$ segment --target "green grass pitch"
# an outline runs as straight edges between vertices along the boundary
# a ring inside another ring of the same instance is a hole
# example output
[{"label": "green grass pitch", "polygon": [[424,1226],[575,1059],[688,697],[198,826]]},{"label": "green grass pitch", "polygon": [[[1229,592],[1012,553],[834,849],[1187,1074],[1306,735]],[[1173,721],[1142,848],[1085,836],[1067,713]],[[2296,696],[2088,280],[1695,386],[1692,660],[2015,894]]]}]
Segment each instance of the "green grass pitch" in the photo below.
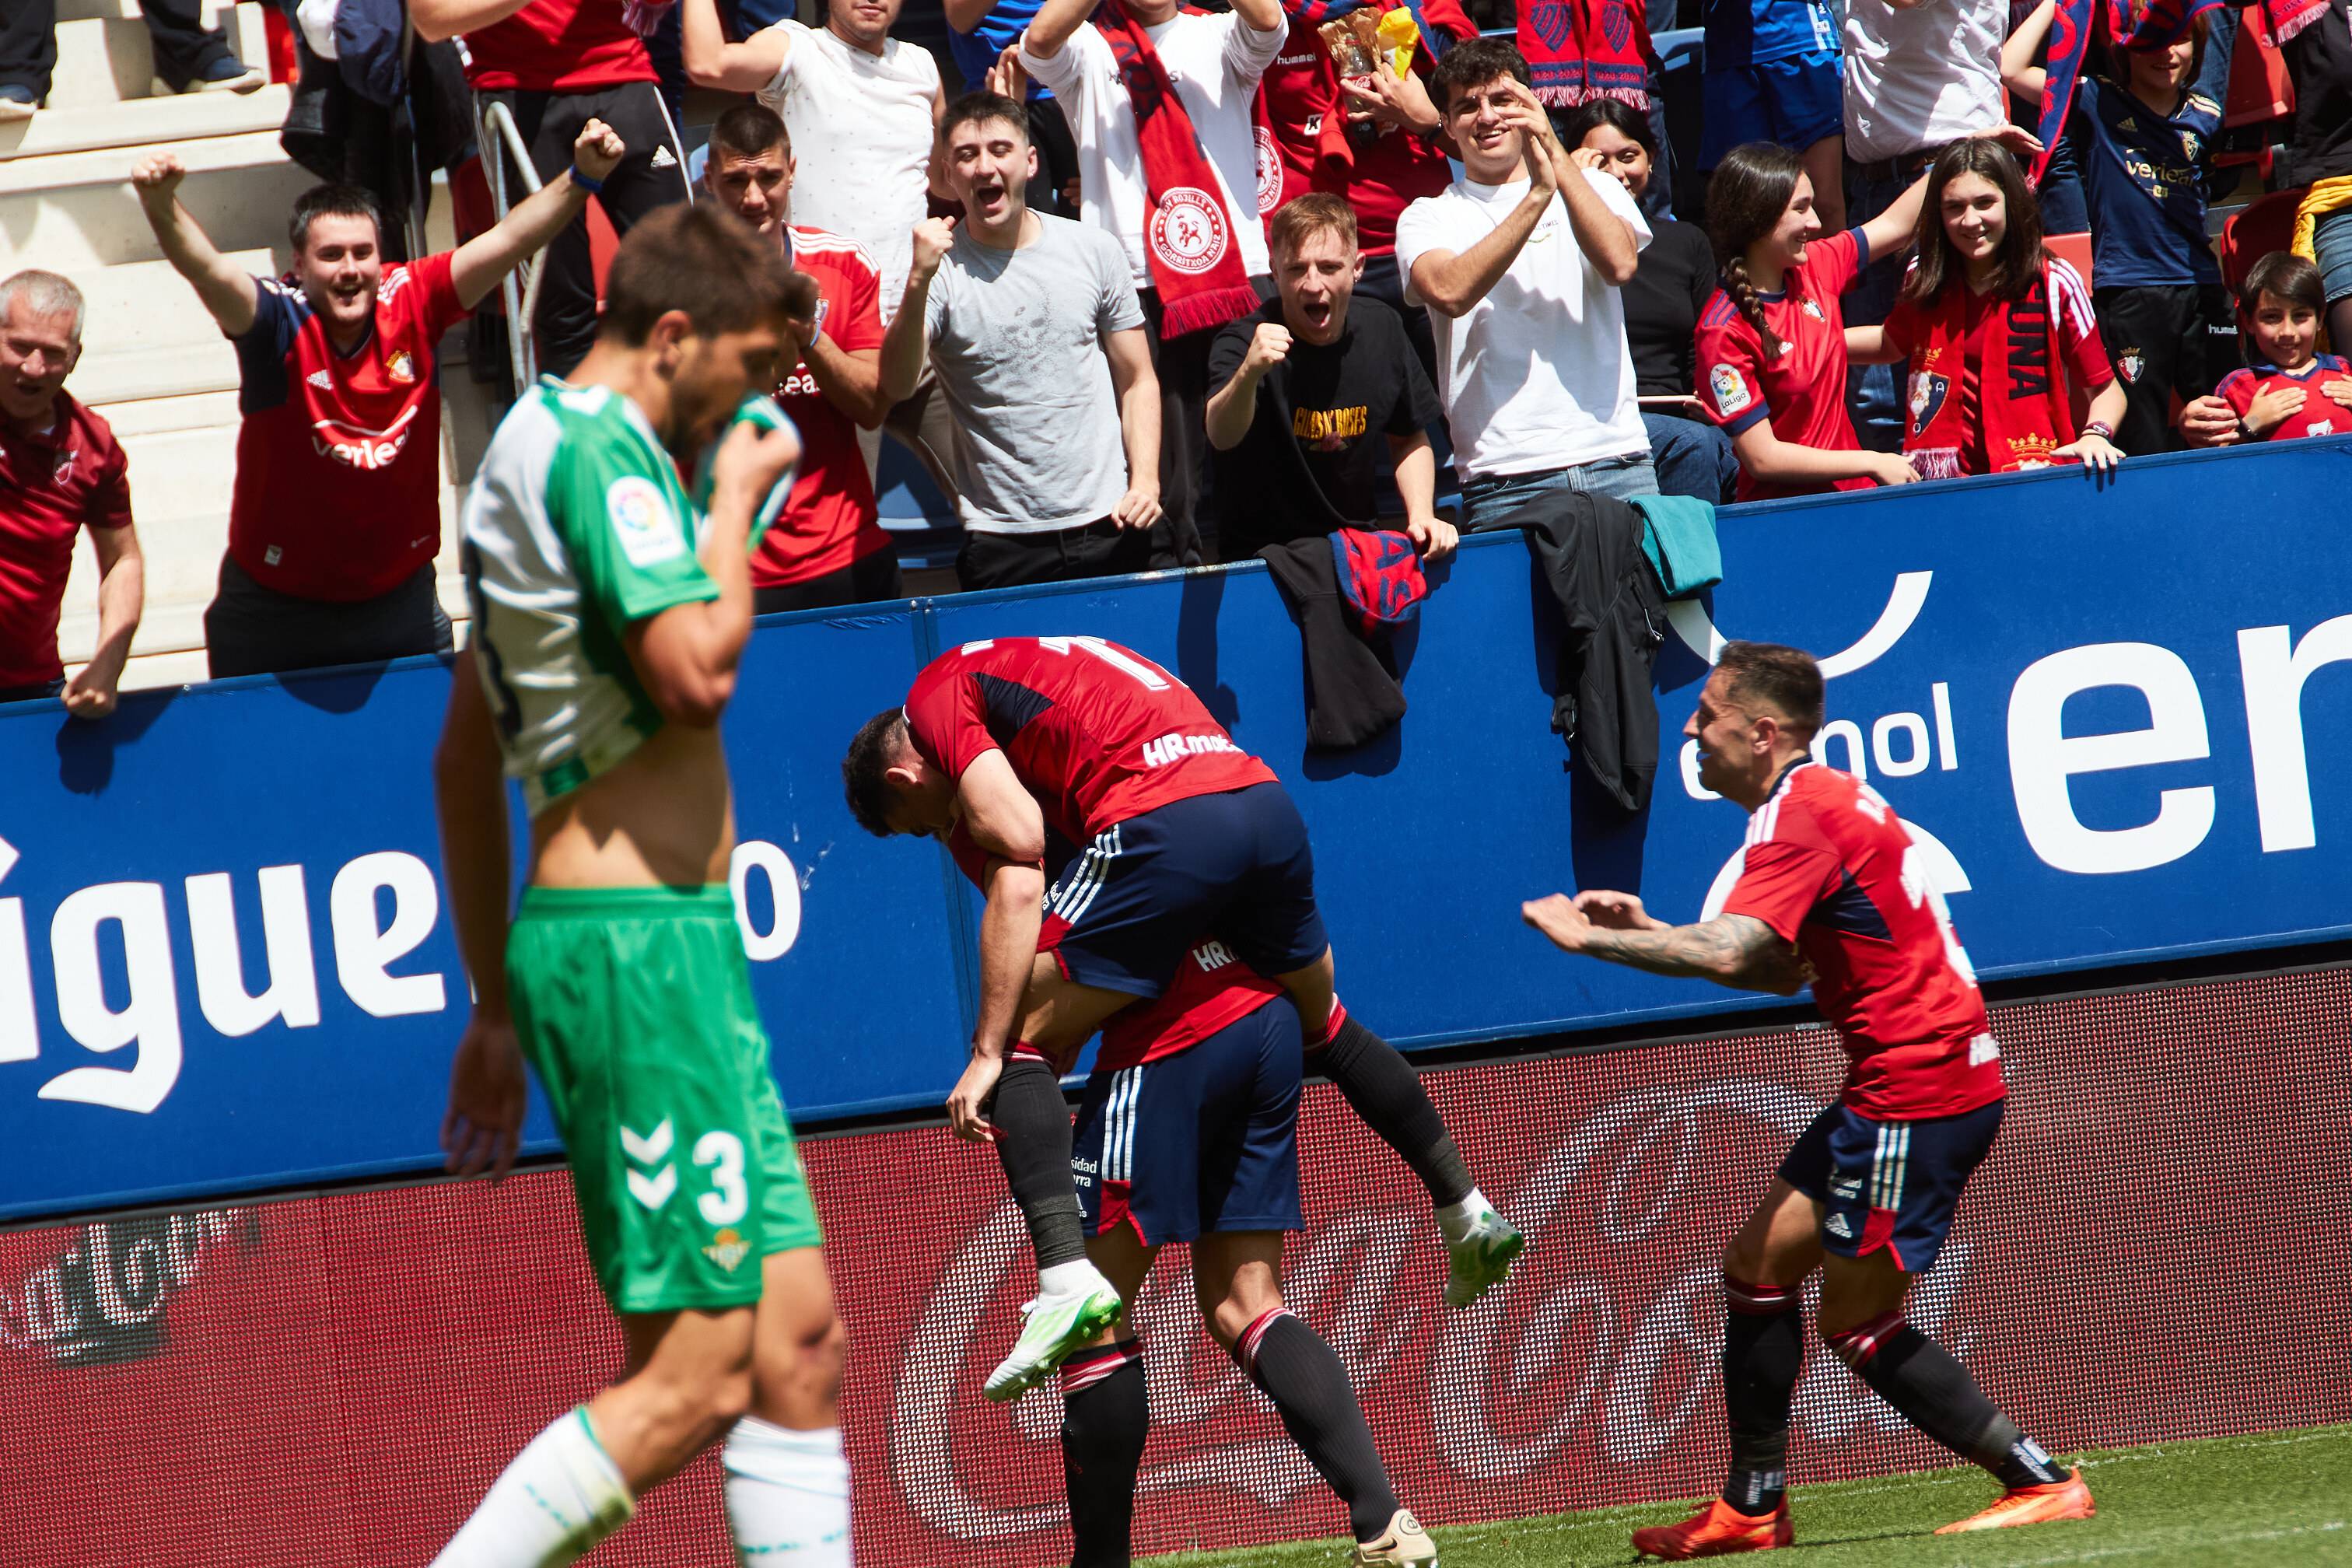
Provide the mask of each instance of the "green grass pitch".
[{"label": "green grass pitch", "polygon": [[[1998,1493],[1987,1477],[1972,1467],[1805,1487],[1791,1493],[1796,1546],[1768,1560],[1789,1568],[2036,1568],[2081,1563],[2114,1568],[2250,1568],[2253,1565],[2352,1565],[2352,1426],[2335,1426],[2079,1455],[2099,1510],[2096,1519],[1937,1539],[1932,1531],[1990,1502]],[[1631,1563],[1630,1531],[1685,1517],[1685,1503],[1638,1505],[1436,1530],[1444,1568],[1571,1568]],[[1342,1542],[1323,1541],[1244,1551],[1188,1553],[1151,1559],[1154,1568],[1324,1568],[1347,1561]]]}]

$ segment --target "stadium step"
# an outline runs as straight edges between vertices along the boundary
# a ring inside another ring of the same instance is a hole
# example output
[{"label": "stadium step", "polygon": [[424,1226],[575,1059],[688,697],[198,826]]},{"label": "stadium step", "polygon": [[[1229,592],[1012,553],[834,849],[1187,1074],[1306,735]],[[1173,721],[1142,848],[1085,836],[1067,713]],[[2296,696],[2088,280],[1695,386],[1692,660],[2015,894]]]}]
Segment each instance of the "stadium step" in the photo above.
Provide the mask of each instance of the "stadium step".
[{"label": "stadium step", "polygon": [[[59,20],[55,28],[57,54],[49,100],[62,113],[85,112],[94,106],[149,99],[154,75],[151,32],[133,9],[131,15],[96,15]],[[232,49],[247,64],[264,63],[268,54],[261,4],[247,0],[213,19],[226,31]],[[44,115],[37,115],[32,123],[37,132]],[[203,94],[207,97],[237,95]]]},{"label": "stadium step", "polygon": [[[273,142],[287,115],[290,101],[289,89],[273,84],[247,94],[215,92],[113,100],[40,110],[29,119],[0,126],[0,163],[19,163],[38,157],[113,149],[142,149],[155,145],[267,132]],[[121,160],[126,173],[132,159]]]},{"label": "stadium step", "polygon": [[[12,261],[82,277],[106,267],[160,258],[161,252],[127,181],[142,149],[122,147],[0,162],[0,234],[7,235]],[[215,243],[227,250],[258,249],[280,242],[291,201],[316,180],[284,156],[274,130],[178,142],[174,147],[189,172],[180,199],[202,222]]]}]

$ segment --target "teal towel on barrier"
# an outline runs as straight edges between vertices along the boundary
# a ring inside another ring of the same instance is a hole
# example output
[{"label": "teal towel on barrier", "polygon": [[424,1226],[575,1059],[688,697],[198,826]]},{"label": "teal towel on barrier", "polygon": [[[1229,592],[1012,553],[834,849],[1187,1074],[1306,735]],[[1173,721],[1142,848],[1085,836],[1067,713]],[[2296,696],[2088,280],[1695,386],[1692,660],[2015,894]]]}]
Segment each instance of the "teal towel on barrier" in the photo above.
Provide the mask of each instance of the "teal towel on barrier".
[{"label": "teal towel on barrier", "polygon": [[1632,498],[1632,503],[1645,518],[1642,547],[1670,599],[1691,596],[1721,582],[1723,574],[1714,504],[1693,497],[1646,495]]}]

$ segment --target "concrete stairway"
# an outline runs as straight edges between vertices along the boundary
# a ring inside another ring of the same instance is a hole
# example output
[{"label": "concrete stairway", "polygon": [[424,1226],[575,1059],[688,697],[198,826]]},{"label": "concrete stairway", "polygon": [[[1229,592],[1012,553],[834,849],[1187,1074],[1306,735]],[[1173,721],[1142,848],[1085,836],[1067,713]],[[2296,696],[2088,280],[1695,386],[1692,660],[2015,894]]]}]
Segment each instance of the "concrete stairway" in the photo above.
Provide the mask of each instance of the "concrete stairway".
[{"label": "concrete stairway", "polygon": [[[202,612],[212,595],[226,540],[237,425],[236,356],[190,289],[164,262],[126,182],[130,167],[150,149],[173,148],[190,170],[180,198],[222,248],[256,273],[282,272],[289,263],[284,225],[291,200],[315,178],[286,158],[277,141],[290,100],[288,87],[274,83],[254,93],[150,97],[151,42],[134,0],[58,0],[58,63],[47,106],[26,122],[0,127],[0,275],[35,266],[69,276],[88,297],[83,357],[67,386],[110,420],[129,456],[134,515],[147,563],[146,609],[125,687],[166,685],[204,679]],[[447,343],[443,373],[446,426],[463,429],[468,457],[478,453],[488,413],[463,361],[463,329]],[[66,600],[60,643],[69,667],[88,656],[96,636],[97,571],[86,540]],[[261,4],[223,4],[208,19],[226,27],[240,57],[254,64],[267,58]],[[451,542],[460,458],[445,432],[443,597],[454,615],[462,611]]]}]

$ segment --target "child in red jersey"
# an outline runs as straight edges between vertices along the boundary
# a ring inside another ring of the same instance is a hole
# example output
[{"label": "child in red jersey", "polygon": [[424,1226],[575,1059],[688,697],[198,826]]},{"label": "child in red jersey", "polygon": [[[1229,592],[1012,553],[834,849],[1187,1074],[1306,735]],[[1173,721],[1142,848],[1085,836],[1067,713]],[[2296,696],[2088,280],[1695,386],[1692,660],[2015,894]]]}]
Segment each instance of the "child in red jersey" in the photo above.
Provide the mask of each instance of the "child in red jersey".
[{"label": "child in red jersey", "polygon": [[2241,326],[2254,347],[2253,363],[2224,377],[2214,395],[2228,405],[2243,440],[2263,440],[2352,433],[2352,365],[2339,355],[2316,352],[2317,326],[2323,302],[2322,276],[2314,262],[2284,250],[2264,255],[2250,270],[2237,303]]},{"label": "child in red jersey", "polygon": [[[1707,189],[1707,226],[1723,281],[1700,315],[1696,337],[1701,400],[1708,416],[1731,437],[1741,465],[1737,498],[1741,501],[1910,482],[1917,475],[1901,456],[1862,450],[1844,405],[1847,355],[1839,296],[1856,282],[1871,258],[1907,247],[1924,201],[1925,176],[1885,210],[1857,227],[1822,240],[1811,181],[1797,153],[1760,142],[1732,149],[1718,166]],[[2037,146],[2025,132],[2005,125],[1993,136]]]},{"label": "child in red jersey", "polygon": [[2104,473],[2122,459],[2114,439],[2126,400],[2100,338],[2088,289],[2071,265],[2043,249],[2039,209],[2022,168],[2005,150],[1982,140],[1968,140],[1947,148],[1931,165],[1914,268],[1884,327],[1848,328],[1846,348],[1856,363],[1908,362],[1905,454],[1923,479],[2007,472],[2074,460]]}]

